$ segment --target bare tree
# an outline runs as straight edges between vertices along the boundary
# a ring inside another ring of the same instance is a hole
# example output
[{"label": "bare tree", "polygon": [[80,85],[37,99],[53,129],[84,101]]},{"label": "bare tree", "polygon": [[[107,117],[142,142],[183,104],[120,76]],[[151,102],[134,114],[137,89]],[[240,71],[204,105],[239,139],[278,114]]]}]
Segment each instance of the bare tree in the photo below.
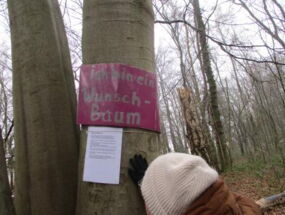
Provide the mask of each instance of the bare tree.
[{"label": "bare tree", "polygon": [[0,211],[1,215],[15,215],[15,211],[13,203],[11,190],[9,184],[8,174],[6,164],[6,159],[4,147],[4,140],[2,136],[2,130],[0,127],[0,183]]}]

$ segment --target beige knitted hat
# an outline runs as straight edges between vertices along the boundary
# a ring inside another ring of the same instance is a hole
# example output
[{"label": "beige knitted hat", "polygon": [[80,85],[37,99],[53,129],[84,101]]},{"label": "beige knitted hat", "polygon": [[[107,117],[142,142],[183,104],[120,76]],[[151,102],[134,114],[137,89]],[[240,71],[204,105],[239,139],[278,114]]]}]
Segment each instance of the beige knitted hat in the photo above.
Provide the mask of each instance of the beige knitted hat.
[{"label": "beige knitted hat", "polygon": [[152,162],[146,171],[142,183],[141,189],[145,202],[147,208],[152,215],[180,215],[184,213],[192,202],[205,190],[218,179],[218,173],[207,164],[201,157],[182,153],[168,153],[157,158]]}]

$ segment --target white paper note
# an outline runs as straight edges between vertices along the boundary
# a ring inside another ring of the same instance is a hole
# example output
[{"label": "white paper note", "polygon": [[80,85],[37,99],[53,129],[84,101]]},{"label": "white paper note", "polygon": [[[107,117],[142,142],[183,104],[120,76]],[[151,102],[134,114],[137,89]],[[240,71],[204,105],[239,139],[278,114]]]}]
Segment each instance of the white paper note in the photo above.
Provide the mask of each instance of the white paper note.
[{"label": "white paper note", "polygon": [[83,181],[100,183],[113,184],[119,184],[120,168],[121,159],[122,137],[123,128],[101,127],[88,127],[88,132],[85,159],[83,177]]}]

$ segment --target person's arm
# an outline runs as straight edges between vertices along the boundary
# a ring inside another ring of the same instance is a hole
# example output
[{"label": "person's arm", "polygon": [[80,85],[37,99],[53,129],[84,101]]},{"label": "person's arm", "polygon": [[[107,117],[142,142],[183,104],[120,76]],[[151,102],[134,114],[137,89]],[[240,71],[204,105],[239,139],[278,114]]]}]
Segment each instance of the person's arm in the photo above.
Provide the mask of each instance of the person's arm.
[{"label": "person's arm", "polygon": [[233,193],[235,197],[236,201],[243,213],[243,214],[248,215],[261,215],[263,214],[259,205],[256,204],[255,201],[252,200],[248,198],[235,193]]}]

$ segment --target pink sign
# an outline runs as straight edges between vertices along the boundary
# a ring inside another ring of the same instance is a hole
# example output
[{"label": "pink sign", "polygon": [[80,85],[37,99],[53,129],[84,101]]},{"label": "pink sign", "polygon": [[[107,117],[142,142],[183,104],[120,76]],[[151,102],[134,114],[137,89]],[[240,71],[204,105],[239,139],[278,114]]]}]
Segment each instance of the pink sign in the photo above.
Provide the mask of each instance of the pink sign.
[{"label": "pink sign", "polygon": [[79,100],[77,114],[77,120],[78,124],[124,127],[141,128],[156,131],[160,131],[158,110],[157,105],[157,91],[156,78],[155,74],[136,68],[121,64],[95,64],[93,65],[83,65],[81,68],[79,95]]}]

